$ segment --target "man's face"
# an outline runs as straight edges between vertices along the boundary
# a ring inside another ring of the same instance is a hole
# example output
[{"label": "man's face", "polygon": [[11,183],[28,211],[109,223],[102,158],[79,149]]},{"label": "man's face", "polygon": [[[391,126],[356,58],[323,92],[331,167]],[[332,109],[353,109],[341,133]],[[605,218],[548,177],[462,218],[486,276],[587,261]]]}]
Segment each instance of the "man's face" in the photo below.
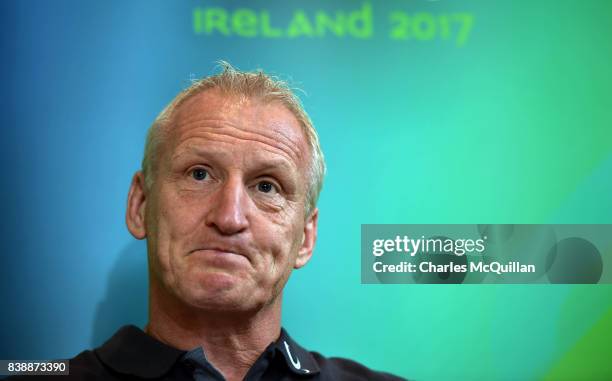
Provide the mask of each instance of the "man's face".
[{"label": "man's face", "polygon": [[189,99],[177,109],[158,154],[154,185],[144,198],[144,232],[147,238],[152,279],[184,302],[195,307],[223,310],[256,310],[276,300],[293,269],[303,266],[310,257],[316,236],[317,213],[306,219],[305,211],[309,149],[298,121],[289,110],[279,103],[265,104],[258,100],[239,98],[223,94],[216,90],[208,90]]}]

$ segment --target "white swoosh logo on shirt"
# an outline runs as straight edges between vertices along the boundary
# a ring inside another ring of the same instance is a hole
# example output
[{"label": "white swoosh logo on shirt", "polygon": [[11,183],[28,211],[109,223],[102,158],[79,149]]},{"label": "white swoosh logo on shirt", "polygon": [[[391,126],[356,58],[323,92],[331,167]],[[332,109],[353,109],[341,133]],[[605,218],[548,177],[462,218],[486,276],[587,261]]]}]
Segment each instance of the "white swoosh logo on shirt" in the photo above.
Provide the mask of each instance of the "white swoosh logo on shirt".
[{"label": "white swoosh logo on shirt", "polygon": [[284,346],[285,344],[286,351],[292,364],[296,369],[300,369],[301,368],[301,364],[299,360],[299,359],[294,360],[291,354],[289,346],[285,340],[284,342]]}]

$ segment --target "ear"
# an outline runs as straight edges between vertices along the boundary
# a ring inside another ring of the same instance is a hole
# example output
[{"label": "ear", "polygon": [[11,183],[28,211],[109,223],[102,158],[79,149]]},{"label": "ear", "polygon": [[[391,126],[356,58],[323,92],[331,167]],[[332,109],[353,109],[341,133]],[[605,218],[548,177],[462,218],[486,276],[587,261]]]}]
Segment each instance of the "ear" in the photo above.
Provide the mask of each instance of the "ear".
[{"label": "ear", "polygon": [[126,223],[129,231],[135,238],[140,240],[146,238],[145,217],[145,213],[146,199],[144,177],[142,171],[139,171],[134,174],[128,196],[128,201],[126,215]]},{"label": "ear", "polygon": [[312,256],[317,237],[318,215],[318,208],[315,208],[307,219],[304,228],[304,233],[302,245],[300,247],[295,263],[294,268],[298,269],[302,267],[308,263]]}]

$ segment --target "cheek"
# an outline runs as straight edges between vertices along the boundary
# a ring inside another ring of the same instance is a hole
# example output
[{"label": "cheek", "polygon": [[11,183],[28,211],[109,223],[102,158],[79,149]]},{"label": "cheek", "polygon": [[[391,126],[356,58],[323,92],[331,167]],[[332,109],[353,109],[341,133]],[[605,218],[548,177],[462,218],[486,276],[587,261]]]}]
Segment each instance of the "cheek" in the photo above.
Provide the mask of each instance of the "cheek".
[{"label": "cheek", "polygon": [[301,232],[298,226],[271,224],[269,220],[265,224],[264,222],[255,224],[257,229],[254,228],[253,233],[259,243],[259,252],[267,254],[261,256],[261,260],[257,269],[260,274],[265,274],[267,283],[275,283],[292,269],[301,243]]},{"label": "cheek", "polygon": [[205,228],[205,218],[207,211],[207,206],[212,205],[214,201],[211,195],[177,189],[175,184],[171,183],[167,186],[168,190],[160,198],[159,209],[159,221],[164,223],[164,234],[174,243],[187,242],[191,239],[195,239]]},{"label": "cheek", "polygon": [[167,233],[174,239],[187,236],[193,232],[201,222],[202,218],[202,207],[203,203],[199,200],[178,195],[170,195],[160,207],[160,213],[159,220],[165,222]]},{"label": "cheek", "polygon": [[164,277],[166,278],[182,271],[181,258],[186,254],[189,238],[197,229],[199,222],[197,205],[190,204],[176,195],[169,195],[165,197],[160,197],[159,201],[156,205],[152,205],[152,212],[149,224],[151,226],[152,234],[148,235],[149,247],[149,252],[156,253],[156,261]]}]

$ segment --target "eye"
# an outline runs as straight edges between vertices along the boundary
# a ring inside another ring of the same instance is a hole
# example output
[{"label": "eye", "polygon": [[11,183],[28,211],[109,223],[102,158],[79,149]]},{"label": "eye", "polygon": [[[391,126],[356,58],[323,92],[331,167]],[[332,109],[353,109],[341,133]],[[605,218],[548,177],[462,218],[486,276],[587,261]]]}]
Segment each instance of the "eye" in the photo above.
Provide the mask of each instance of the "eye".
[{"label": "eye", "polygon": [[200,181],[201,181],[207,178],[208,177],[208,173],[206,169],[202,168],[196,168],[191,171],[192,178],[193,177],[195,180]]},{"label": "eye", "polygon": [[270,193],[276,187],[270,182],[267,181],[263,181],[257,184],[257,189],[260,191],[264,193]]}]

